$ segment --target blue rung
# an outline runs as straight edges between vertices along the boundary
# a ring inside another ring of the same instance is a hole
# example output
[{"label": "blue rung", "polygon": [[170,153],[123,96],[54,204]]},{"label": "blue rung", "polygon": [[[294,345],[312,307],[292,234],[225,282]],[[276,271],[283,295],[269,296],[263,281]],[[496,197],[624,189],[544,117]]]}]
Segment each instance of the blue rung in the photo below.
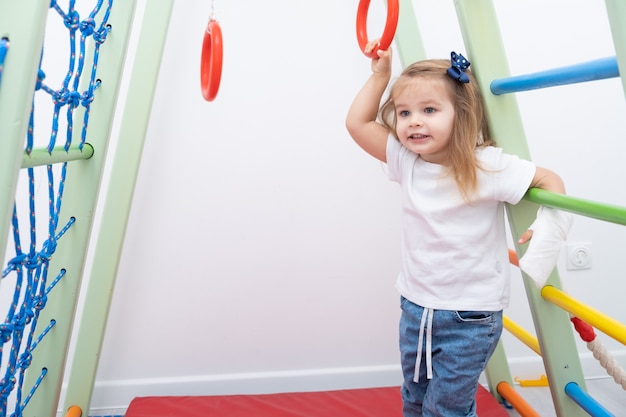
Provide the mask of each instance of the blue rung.
[{"label": "blue rung", "polygon": [[587,393],[581,389],[577,383],[569,382],[565,387],[565,393],[577,403],[582,408],[593,417],[616,417],[607,410]]},{"label": "blue rung", "polygon": [[616,57],[608,57],[587,62],[529,74],[493,80],[490,86],[491,91],[494,95],[498,95],[517,92],[550,87],[591,81],[619,77],[619,71]]}]

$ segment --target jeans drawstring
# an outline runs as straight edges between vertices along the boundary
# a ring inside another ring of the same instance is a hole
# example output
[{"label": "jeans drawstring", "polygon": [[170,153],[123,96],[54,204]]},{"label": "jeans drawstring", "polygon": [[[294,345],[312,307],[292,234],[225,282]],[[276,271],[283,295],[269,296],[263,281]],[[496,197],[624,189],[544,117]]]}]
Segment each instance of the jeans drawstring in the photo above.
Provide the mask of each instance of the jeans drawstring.
[{"label": "jeans drawstring", "polygon": [[414,376],[414,382],[419,382],[419,378],[421,363],[421,359],[423,351],[424,334],[424,330],[426,327],[426,361],[427,379],[432,379],[432,325],[434,310],[431,308],[424,308],[424,310],[421,319],[418,341],[418,346],[415,369]]}]

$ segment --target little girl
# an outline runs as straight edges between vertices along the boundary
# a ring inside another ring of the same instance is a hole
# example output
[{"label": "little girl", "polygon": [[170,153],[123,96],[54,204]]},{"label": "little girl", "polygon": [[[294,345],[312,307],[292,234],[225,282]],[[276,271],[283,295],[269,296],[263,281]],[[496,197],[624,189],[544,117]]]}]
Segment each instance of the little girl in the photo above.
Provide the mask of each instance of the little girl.
[{"label": "little girl", "polygon": [[[502,151],[490,137],[480,91],[466,59],[454,53],[451,60],[428,60],[417,62],[406,68],[391,87],[389,96],[379,109],[382,97],[391,77],[391,50],[379,51],[371,63],[372,74],[355,98],[347,115],[346,126],[354,141],[373,157],[387,164],[389,178],[400,185],[403,217],[402,263],[396,286],[401,295],[400,346],[404,382],[402,388],[404,417],[427,416],[476,416],[475,396],[480,375],[497,344],[502,330],[502,311],[509,303],[510,270],[505,228],[504,203],[517,204],[529,188],[536,187],[559,193],[565,193],[563,182],[557,174]],[[518,241],[524,244],[533,236],[530,229]],[[538,278],[544,282],[556,262],[554,256],[545,277]],[[372,51],[378,41],[372,41],[365,51]]]}]

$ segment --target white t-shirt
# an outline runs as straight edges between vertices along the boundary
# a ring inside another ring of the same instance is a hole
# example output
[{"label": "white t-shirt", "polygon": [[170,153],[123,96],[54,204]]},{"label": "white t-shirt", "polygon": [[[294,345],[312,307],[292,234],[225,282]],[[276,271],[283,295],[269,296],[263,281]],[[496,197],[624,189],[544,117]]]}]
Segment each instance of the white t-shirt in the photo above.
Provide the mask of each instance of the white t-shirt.
[{"label": "white t-shirt", "polygon": [[403,214],[402,263],[396,286],[401,295],[420,306],[436,309],[498,311],[508,306],[510,287],[510,270],[504,212],[504,201],[514,205],[521,200],[530,185],[536,169],[534,163],[503,153],[502,148],[488,147],[476,149],[476,156],[484,170],[478,169],[478,190],[470,204],[464,201],[452,176],[446,174],[446,168],[441,165],[427,162],[401,145],[394,137],[390,136],[387,142],[387,162],[389,179],[401,185],[401,201]]}]

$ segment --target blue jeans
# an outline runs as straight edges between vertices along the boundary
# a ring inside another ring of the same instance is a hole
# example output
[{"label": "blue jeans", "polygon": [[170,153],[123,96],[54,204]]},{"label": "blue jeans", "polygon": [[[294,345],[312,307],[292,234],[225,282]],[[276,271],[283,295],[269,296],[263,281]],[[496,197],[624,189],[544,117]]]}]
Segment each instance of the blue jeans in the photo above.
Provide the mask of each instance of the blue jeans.
[{"label": "blue jeans", "polygon": [[419,372],[419,382],[415,382],[415,372],[422,315],[428,310],[402,297],[401,302],[402,313],[400,321],[400,348],[404,382],[402,387],[403,417],[476,417],[476,406],[475,399],[479,378],[495,348],[502,332],[502,312],[434,310],[432,318],[432,379],[427,379],[426,336],[422,342],[422,357]]}]

